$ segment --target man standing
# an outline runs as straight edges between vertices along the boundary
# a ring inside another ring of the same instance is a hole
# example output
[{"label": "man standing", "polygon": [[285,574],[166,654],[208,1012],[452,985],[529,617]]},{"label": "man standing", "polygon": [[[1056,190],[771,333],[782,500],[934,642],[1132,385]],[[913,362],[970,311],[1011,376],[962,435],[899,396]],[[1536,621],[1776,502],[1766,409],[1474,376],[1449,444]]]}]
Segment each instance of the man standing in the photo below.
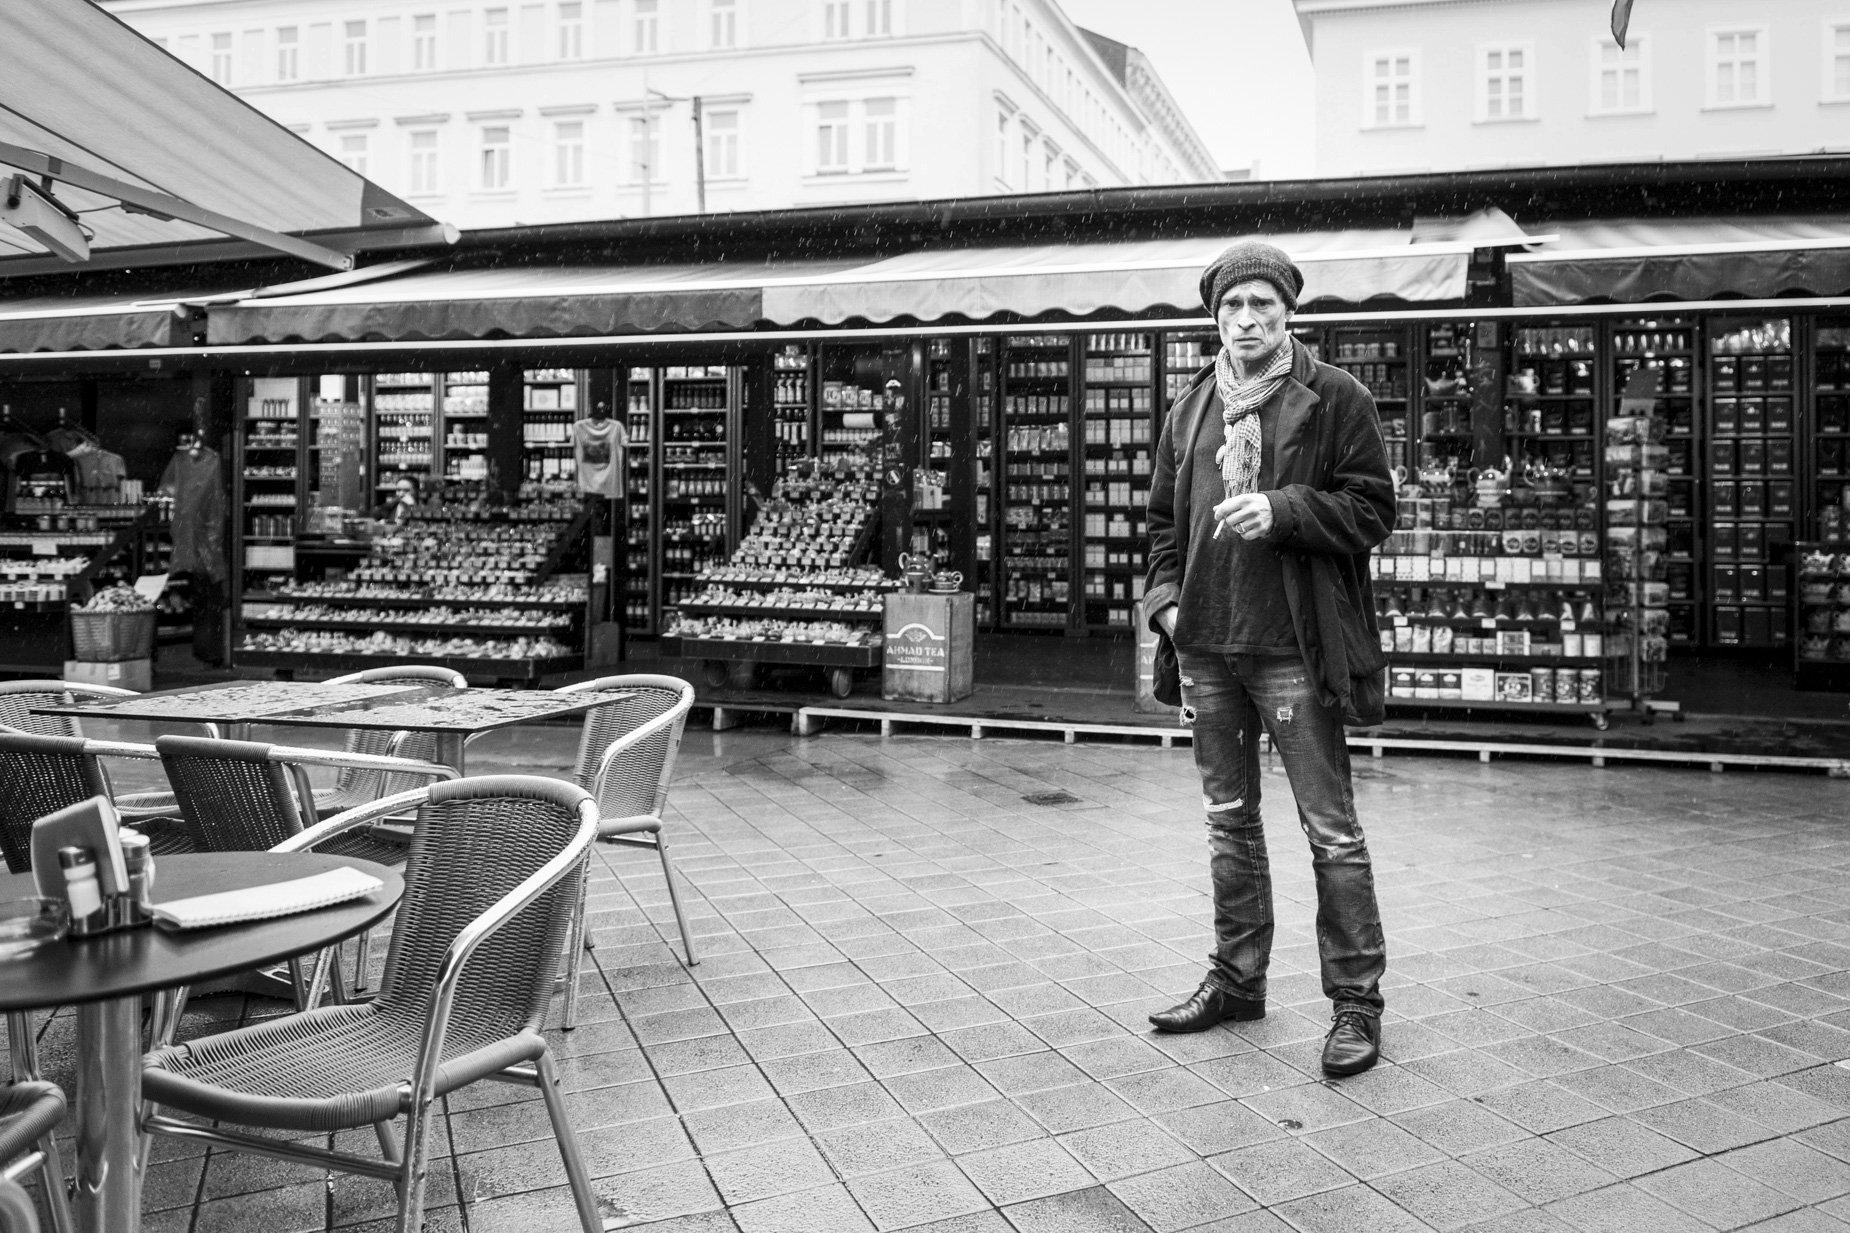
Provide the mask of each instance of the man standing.
[{"label": "man standing", "polygon": [[1345,1075],[1367,1070],[1378,1059],[1385,949],[1368,850],[1355,810],[1344,725],[1382,722],[1383,667],[1370,587],[1369,553],[1395,525],[1395,495],[1373,399],[1350,374],[1315,360],[1287,331],[1304,281],[1287,254],[1268,244],[1245,240],[1223,251],[1200,277],[1201,298],[1216,320],[1224,349],[1171,408],[1159,443],[1149,509],[1151,549],[1145,605],[1153,627],[1174,642],[1206,812],[1216,933],[1209,972],[1192,998],[1149,1019],[1162,1031],[1199,1031],[1222,1021],[1262,1019],[1274,922],[1268,860],[1260,812],[1259,731],[1262,724],[1283,761],[1312,852],[1323,990],[1335,1009],[1321,1059],[1326,1073]]}]

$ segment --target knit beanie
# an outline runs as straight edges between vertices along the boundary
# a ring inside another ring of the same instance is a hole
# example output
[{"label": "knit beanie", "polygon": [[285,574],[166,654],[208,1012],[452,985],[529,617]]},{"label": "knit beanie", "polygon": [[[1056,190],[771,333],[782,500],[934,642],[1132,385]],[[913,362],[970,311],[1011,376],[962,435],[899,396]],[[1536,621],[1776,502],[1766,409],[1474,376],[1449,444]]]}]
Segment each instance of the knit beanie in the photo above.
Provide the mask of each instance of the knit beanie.
[{"label": "knit beanie", "polygon": [[1274,284],[1288,310],[1295,310],[1304,285],[1303,274],[1288,255],[1277,247],[1258,240],[1240,240],[1227,247],[1204,270],[1200,279],[1200,295],[1210,315],[1218,315],[1219,302],[1228,289],[1244,281],[1261,279]]}]

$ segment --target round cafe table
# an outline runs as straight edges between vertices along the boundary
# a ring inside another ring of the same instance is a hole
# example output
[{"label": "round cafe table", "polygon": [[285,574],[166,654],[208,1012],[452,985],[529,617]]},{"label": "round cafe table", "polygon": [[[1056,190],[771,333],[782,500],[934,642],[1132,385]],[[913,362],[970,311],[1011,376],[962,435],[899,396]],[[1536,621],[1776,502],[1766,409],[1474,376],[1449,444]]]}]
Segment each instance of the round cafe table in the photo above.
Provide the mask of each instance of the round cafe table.
[{"label": "round cafe table", "polygon": [[[396,871],[364,860],[311,853],[223,852],[158,857],[155,886],[156,903],[292,880],[346,865],[379,878],[383,886],[358,899],[286,917],[180,932],[154,926],[41,945],[22,956],[0,960],[0,1012],[77,1006],[77,1090],[74,1114],[77,1158],[74,1212],[80,1233],[135,1233],[140,1227],[140,1184],[135,1165],[140,1097],[142,993],[203,981],[296,957],[332,945],[376,924],[396,907],[404,885]],[[0,877],[0,900],[36,894],[30,873]]]}]

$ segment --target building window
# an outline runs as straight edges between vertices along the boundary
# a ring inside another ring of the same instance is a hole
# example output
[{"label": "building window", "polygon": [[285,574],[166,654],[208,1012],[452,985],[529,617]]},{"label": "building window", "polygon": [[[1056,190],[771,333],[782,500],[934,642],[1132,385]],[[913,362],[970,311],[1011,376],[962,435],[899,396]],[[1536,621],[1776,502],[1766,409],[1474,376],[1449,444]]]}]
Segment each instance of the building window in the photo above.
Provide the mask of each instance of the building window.
[{"label": "building window", "polygon": [[509,18],[507,8],[490,8],[484,14],[483,64],[491,66],[507,65],[509,59]]},{"label": "building window", "polygon": [[414,71],[425,72],[435,70],[437,62],[437,17],[433,14],[414,16],[412,24],[412,66]]},{"label": "building window", "polygon": [[1010,149],[1009,142],[1012,113],[1006,109],[998,111],[996,133],[996,155],[995,174],[998,181],[1006,188],[1009,184],[1008,168]]},{"label": "building window", "polygon": [[563,0],[558,7],[558,54],[560,60],[576,60],[583,58],[584,38],[583,5],[581,0]]},{"label": "building window", "polygon": [[1024,191],[1031,191],[1033,186],[1032,179],[1035,149],[1038,142],[1038,134],[1024,123],[1022,127],[1020,143],[1020,176],[1019,187]]},{"label": "building window", "polygon": [[410,133],[410,179],[409,192],[415,195],[438,194],[440,182],[438,133],[434,130],[419,130]]},{"label": "building window", "polygon": [[1418,55],[1409,49],[1371,52],[1365,58],[1364,128],[1382,128],[1417,125],[1419,121],[1418,98]]},{"label": "building window", "polygon": [[584,163],[585,125],[583,121],[557,121],[553,127],[553,186],[560,188],[576,188],[584,185]]},{"label": "building window", "polygon": [[737,9],[736,0],[711,0],[710,17],[710,46],[714,49],[729,49],[737,46]]},{"label": "building window", "polygon": [[1652,110],[1649,50],[1649,41],[1644,35],[1632,34],[1625,48],[1621,48],[1604,36],[1594,39],[1593,75],[1589,111],[1595,115],[1606,115],[1646,113]]},{"label": "building window", "polygon": [[346,76],[361,76],[367,73],[367,34],[365,21],[348,21],[344,23],[343,52],[344,72]]},{"label": "building window", "polygon": [[1535,112],[1532,87],[1534,54],[1531,46],[1524,44],[1482,46],[1479,51],[1478,121],[1483,122],[1533,119]]},{"label": "building window", "polygon": [[230,32],[211,34],[211,49],[210,74],[213,80],[219,84],[228,86],[232,83],[233,65],[233,37]]},{"label": "building window", "polygon": [[653,114],[631,118],[629,124],[631,161],[630,166],[630,181],[637,184],[660,182],[662,178],[659,163],[659,125]]},{"label": "building window", "polygon": [[1748,29],[1710,30],[1709,38],[1708,106],[1721,108],[1766,105],[1770,100],[1770,83],[1766,80],[1765,65],[1768,38],[1765,27]]},{"label": "building window", "polygon": [[1044,191],[1053,191],[1056,187],[1057,176],[1060,153],[1057,147],[1050,141],[1044,144],[1041,186]]},{"label": "building window", "polygon": [[278,27],[276,34],[277,60],[277,80],[282,82],[295,81],[299,75],[299,36],[297,27]]},{"label": "building window", "polygon": [[635,0],[634,21],[634,52],[639,55],[655,54],[659,49],[659,23],[658,0]]},{"label": "building window", "polygon": [[479,187],[487,191],[498,191],[507,189],[510,184],[510,129],[506,126],[486,126],[481,131],[480,172]]},{"label": "building window", "polygon": [[1076,163],[1069,159],[1063,165],[1064,177],[1064,188],[1069,191],[1074,189],[1078,180],[1079,169]]},{"label": "building window", "polygon": [[865,0],[865,37],[890,37],[892,33],[892,0]]},{"label": "building window", "polygon": [[1830,24],[1826,30],[1824,79],[1822,95],[1826,102],[1850,102],[1850,21]]},{"label": "building window", "polygon": [[891,170],[897,166],[897,105],[893,98],[873,98],[864,102],[864,129],[865,135],[864,170]]},{"label": "building window", "polygon": [[736,178],[739,174],[739,140],[740,118],[738,111],[707,111],[703,117],[705,144],[705,174],[710,179]]},{"label": "building window", "polygon": [[826,102],[819,105],[817,127],[817,172],[823,174],[840,174],[848,171],[849,138],[849,108],[847,102]]},{"label": "building window", "polygon": [[826,41],[834,41],[849,38],[849,19],[851,7],[851,0],[822,0],[822,38]]},{"label": "building window", "polygon": [[369,136],[364,133],[352,133],[341,135],[339,143],[339,161],[349,169],[362,176],[368,175]]}]

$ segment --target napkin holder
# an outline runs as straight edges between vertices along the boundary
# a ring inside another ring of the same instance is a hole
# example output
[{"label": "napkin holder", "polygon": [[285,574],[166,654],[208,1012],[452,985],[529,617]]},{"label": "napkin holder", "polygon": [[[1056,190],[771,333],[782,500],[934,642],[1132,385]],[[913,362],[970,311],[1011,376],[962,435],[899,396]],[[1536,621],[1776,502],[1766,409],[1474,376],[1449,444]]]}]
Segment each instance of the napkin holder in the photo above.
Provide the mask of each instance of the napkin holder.
[{"label": "napkin holder", "polygon": [[43,817],[34,822],[31,839],[32,867],[39,897],[64,900],[68,897],[58,851],[71,846],[89,849],[95,862],[102,906],[89,916],[71,916],[69,937],[86,937],[152,924],[151,907],[136,893],[123,854],[118,813],[108,798],[98,795]]}]

